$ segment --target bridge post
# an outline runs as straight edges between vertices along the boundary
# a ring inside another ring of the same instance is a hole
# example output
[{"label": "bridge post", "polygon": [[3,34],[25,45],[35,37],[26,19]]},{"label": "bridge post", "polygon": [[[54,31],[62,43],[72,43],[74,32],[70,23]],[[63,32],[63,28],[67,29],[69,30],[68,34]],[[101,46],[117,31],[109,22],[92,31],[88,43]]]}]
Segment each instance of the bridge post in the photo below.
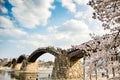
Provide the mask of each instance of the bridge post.
[{"label": "bridge post", "polygon": [[17,63],[14,69],[16,70],[20,70],[20,69],[22,65],[22,63]]},{"label": "bridge post", "polygon": [[58,56],[55,58],[55,63],[53,68],[52,77],[54,79],[67,79],[69,77],[67,73],[67,71],[70,67],[70,61],[67,55],[62,54]]},{"label": "bridge post", "polygon": [[22,63],[20,71],[21,70],[27,72],[34,73],[38,72],[38,63],[36,62],[28,62],[28,61],[24,59]]},{"label": "bridge post", "polygon": [[77,79],[82,80],[82,66],[80,58],[79,60],[75,61],[74,60],[70,60],[70,67],[67,72],[68,75],[70,79],[75,79],[79,80]]},{"label": "bridge post", "polygon": [[75,59],[71,60],[68,55],[69,54],[67,54],[63,51],[62,53],[55,58],[55,61],[52,74],[52,78],[55,79],[77,79],[81,80],[82,76],[81,59],[80,61],[80,59],[74,60]]},{"label": "bridge post", "polygon": [[28,61],[24,59],[21,66],[20,70],[25,71],[27,67],[28,63]]},{"label": "bridge post", "polygon": [[14,69],[17,63],[15,57],[12,61],[12,63],[11,68]]}]

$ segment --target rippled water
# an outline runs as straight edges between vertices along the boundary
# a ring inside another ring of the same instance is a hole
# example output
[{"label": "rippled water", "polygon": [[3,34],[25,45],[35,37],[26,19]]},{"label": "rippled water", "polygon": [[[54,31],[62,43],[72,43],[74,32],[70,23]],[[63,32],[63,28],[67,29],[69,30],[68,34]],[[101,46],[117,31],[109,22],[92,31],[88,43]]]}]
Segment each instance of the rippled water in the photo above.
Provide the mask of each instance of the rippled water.
[{"label": "rippled water", "polygon": [[0,80],[16,80],[16,79],[11,77],[9,72],[1,70],[0,71]]},{"label": "rippled water", "polygon": [[53,70],[40,70],[39,73],[25,73],[16,71],[6,70],[7,69],[3,70],[4,69],[0,70],[0,80],[28,80],[30,77],[32,80],[36,80],[36,78],[39,78],[41,80],[45,80],[49,78],[50,76],[48,75],[51,75],[52,71]]}]

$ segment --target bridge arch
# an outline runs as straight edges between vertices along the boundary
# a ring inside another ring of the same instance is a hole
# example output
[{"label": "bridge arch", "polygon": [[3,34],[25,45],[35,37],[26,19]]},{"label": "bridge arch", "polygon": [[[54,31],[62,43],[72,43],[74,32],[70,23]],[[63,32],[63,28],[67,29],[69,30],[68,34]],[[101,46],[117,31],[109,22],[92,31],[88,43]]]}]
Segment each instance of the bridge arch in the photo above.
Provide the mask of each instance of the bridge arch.
[{"label": "bridge arch", "polygon": [[17,62],[18,63],[22,63],[23,60],[27,58],[26,57],[25,55],[22,55],[18,57]]},{"label": "bridge arch", "polygon": [[0,59],[0,63],[1,62],[4,60]]},{"label": "bridge arch", "polygon": [[68,52],[68,57],[69,55],[70,60],[74,61],[78,61],[79,59],[83,58],[84,54],[85,56],[86,54],[84,50],[77,49],[73,49],[75,50],[72,50]]},{"label": "bridge arch", "polygon": [[14,57],[11,62],[12,62],[12,64],[16,63],[16,59]]},{"label": "bridge arch", "polygon": [[14,68],[15,68],[16,62],[17,62],[16,58],[13,58],[11,63],[12,63],[11,67]]},{"label": "bridge arch", "polygon": [[5,66],[10,67],[12,64],[12,62],[10,61],[8,62],[3,66]]},{"label": "bridge arch", "polygon": [[39,48],[32,53],[28,58],[28,60],[27,58],[28,62],[35,62],[38,58],[39,57],[44,54],[47,53],[49,53],[56,57],[60,54],[59,53],[55,48],[51,47],[47,47],[43,48]]}]

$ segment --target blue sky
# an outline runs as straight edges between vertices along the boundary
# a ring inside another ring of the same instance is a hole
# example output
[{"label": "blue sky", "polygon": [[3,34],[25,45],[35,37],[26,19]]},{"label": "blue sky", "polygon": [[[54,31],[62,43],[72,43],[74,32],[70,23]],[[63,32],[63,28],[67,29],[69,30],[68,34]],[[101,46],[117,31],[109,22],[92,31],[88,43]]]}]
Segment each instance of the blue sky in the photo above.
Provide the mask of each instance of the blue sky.
[{"label": "blue sky", "polygon": [[[71,47],[71,45],[77,45],[87,41],[91,39],[90,38],[89,33],[94,33],[100,35],[104,33],[104,31],[101,27],[101,23],[99,21],[92,19],[92,14],[93,10],[87,5],[85,4],[89,1],[87,0],[1,0],[2,5],[0,5],[1,9],[0,10],[0,58],[11,58],[16,57],[16,58],[22,54],[30,55],[33,51],[40,47],[51,46],[59,47],[64,48],[66,49]],[[53,60],[53,56],[47,54],[40,58],[42,60]]]}]

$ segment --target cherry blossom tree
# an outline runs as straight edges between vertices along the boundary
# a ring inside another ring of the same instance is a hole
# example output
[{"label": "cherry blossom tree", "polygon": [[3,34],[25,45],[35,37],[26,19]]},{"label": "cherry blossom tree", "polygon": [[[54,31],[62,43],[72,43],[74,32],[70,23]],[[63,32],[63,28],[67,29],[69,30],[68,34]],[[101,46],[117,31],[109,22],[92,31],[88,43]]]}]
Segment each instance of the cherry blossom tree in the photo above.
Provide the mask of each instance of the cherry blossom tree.
[{"label": "cherry blossom tree", "polygon": [[[94,19],[97,19],[101,21],[102,23],[103,28],[106,30],[106,29],[110,31],[110,34],[106,34],[101,37],[97,35],[91,34],[91,36],[93,40],[87,42],[80,45],[74,46],[72,47],[79,49],[84,50],[85,54],[86,52],[87,58],[86,56],[86,61],[85,65],[89,66],[88,71],[89,69],[88,73],[90,73],[96,69],[96,67],[102,67],[107,70],[111,68],[111,66],[113,70],[116,68],[119,74],[120,72],[120,64],[117,60],[116,62],[116,55],[120,54],[120,0],[90,0],[88,4],[89,5],[94,9],[93,16]],[[113,73],[114,75],[116,74],[114,73]]]},{"label": "cherry blossom tree", "polygon": [[[115,34],[113,39],[109,39],[109,40],[106,38],[101,47],[105,49],[105,47],[107,47],[105,51],[107,52],[103,53],[105,52],[102,53],[107,54],[108,58],[114,57],[113,56],[118,54],[119,53],[118,51],[120,48],[120,40],[116,39],[119,38],[120,38],[119,36],[120,34],[119,35],[120,31],[120,0],[90,0],[88,4],[94,9],[93,16],[94,19],[98,19],[99,20],[102,22],[102,26],[105,27],[103,28],[111,31],[111,33],[115,33],[116,31],[116,34]],[[115,67],[115,64],[118,65],[115,60],[112,60],[112,61],[108,59],[107,63],[108,62],[109,63],[106,65],[110,66],[108,64],[111,64],[111,66]],[[105,58],[107,59],[106,56]],[[115,75],[114,72],[113,74]],[[95,39],[95,36],[94,37]]]},{"label": "cherry blossom tree", "polygon": [[[86,59],[85,66],[88,66],[88,72],[90,76],[90,72],[91,74],[94,69],[97,74],[96,68],[101,67],[107,70],[108,69],[112,68],[110,67],[118,68],[120,67],[120,63],[118,61],[114,60],[111,61],[111,58],[114,56],[119,54],[120,52],[119,50],[120,46],[120,35],[117,33],[113,33],[115,34],[106,34],[101,37],[100,36],[92,35],[93,40],[91,40],[87,42],[80,45],[72,46],[76,49],[79,49],[83,51],[84,51],[85,55],[87,55]],[[116,35],[118,35],[117,39],[116,36]],[[120,69],[119,72],[120,74]],[[115,40],[115,44],[114,42]],[[97,77],[96,78],[97,80]]]},{"label": "cherry blossom tree", "polygon": [[112,31],[117,31],[115,30],[120,31],[120,0],[90,0],[88,4],[89,5],[94,9],[93,16],[94,19],[96,19],[100,20],[103,24],[102,24],[105,30],[106,29],[110,29]]},{"label": "cherry blossom tree", "polygon": [[96,67],[97,65],[97,67],[104,66],[104,68],[105,68],[109,67],[107,65],[109,64],[110,65],[114,63],[110,61],[112,60],[110,60],[112,56],[118,54],[117,50],[118,52],[117,48],[120,47],[120,34],[118,38],[116,38],[117,42],[117,44],[113,46],[113,45],[111,47],[112,42],[113,44],[114,39],[115,38],[117,33],[114,34],[106,34],[101,37],[99,36],[95,36],[95,37],[92,35],[93,40],[91,40],[87,42],[80,45],[74,46],[73,47],[78,49],[79,48],[80,50],[84,50],[84,51],[88,57],[86,59],[86,63],[85,65],[89,66],[90,70],[89,68],[90,72],[89,72],[90,74],[92,70],[93,71]]}]

